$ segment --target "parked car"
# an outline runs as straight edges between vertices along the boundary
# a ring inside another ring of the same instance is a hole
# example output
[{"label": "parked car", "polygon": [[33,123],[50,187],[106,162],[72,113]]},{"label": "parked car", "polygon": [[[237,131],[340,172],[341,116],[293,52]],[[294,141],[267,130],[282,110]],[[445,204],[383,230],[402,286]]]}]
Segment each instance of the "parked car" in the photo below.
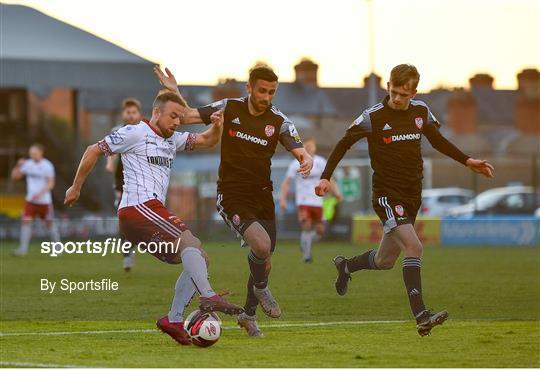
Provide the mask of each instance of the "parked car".
[{"label": "parked car", "polygon": [[466,204],[474,197],[474,192],[466,189],[458,188],[443,188],[425,189],[422,193],[422,205],[419,214],[433,216],[443,216],[449,209]]},{"label": "parked car", "polygon": [[490,189],[479,194],[467,204],[462,206],[456,207],[450,210],[447,215],[451,217],[471,217],[477,215],[534,215],[536,210],[540,205],[540,189],[535,190],[531,187],[523,186],[512,186],[506,187]]}]

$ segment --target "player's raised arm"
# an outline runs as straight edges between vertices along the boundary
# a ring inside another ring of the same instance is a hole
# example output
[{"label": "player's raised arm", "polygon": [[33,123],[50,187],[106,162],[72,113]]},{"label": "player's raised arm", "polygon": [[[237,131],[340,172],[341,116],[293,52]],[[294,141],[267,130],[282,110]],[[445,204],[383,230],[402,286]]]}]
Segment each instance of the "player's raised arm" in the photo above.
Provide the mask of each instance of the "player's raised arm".
[{"label": "player's raised arm", "polygon": [[485,160],[480,160],[469,157],[458,149],[454,144],[449,141],[440,133],[439,129],[440,125],[428,108],[428,123],[423,127],[423,132],[433,147],[438,151],[470,168],[474,172],[479,173],[487,177],[493,177],[494,167]]},{"label": "player's raised arm", "polygon": [[26,159],[22,158],[20,158],[17,162],[16,166],[12,169],[11,175],[11,179],[14,180],[20,180],[24,177],[24,173],[22,169],[23,166],[26,161]]},{"label": "player's raised arm", "polygon": [[181,124],[190,124],[205,123],[202,116],[199,113],[198,109],[189,107],[186,100],[184,99],[179,90],[177,82],[175,77],[169,69],[165,67],[165,74],[160,67],[156,65],[153,70],[158,79],[160,83],[165,89],[169,91],[177,94],[182,100],[186,108],[184,115],[181,120]]},{"label": "player's raised arm", "polygon": [[328,160],[319,182],[315,189],[315,193],[320,196],[323,196],[333,188],[330,180],[335,169],[343,157],[353,144],[364,137],[368,137],[371,133],[371,124],[369,114],[365,112],[350,125],[345,134],[335,146]]}]

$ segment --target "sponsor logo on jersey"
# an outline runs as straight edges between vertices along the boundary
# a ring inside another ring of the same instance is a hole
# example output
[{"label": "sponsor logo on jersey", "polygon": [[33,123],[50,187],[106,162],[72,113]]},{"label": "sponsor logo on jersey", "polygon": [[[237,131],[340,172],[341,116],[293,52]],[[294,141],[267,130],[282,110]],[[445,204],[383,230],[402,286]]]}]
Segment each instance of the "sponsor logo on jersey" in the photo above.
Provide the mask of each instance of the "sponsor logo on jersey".
[{"label": "sponsor logo on jersey", "polygon": [[118,131],[114,131],[109,135],[109,139],[110,139],[112,144],[117,145],[118,145],[124,141],[124,139]]},{"label": "sponsor logo on jersey", "polygon": [[385,144],[389,144],[393,142],[418,140],[422,137],[421,136],[419,133],[409,134],[393,135],[389,137],[383,137],[383,140]]},{"label": "sponsor logo on jersey", "polygon": [[249,142],[251,142],[259,145],[266,146],[268,145],[268,141],[255,136],[250,135],[242,132],[229,129],[229,136],[239,138]]},{"label": "sponsor logo on jersey", "polygon": [[275,131],[275,127],[271,125],[266,125],[265,128],[265,133],[267,137],[269,137],[273,136]]},{"label": "sponsor logo on jersey", "polygon": [[238,226],[240,223],[240,216],[237,214],[236,214],[232,217],[232,221],[234,225]]},{"label": "sponsor logo on jersey", "polygon": [[301,141],[300,137],[296,128],[293,124],[290,124],[289,127],[289,132],[291,136],[297,143],[301,143]]},{"label": "sponsor logo on jersey", "polygon": [[147,159],[148,163],[155,165],[162,166],[170,168],[172,167],[173,160],[174,159],[165,157],[157,156],[148,156]]},{"label": "sponsor logo on jersey", "polygon": [[386,123],[383,128],[383,131],[387,130],[391,130],[393,128],[387,123]]},{"label": "sponsor logo on jersey", "polygon": [[404,214],[404,208],[400,205],[396,205],[395,208],[396,212],[399,216],[403,216]]},{"label": "sponsor logo on jersey", "polygon": [[415,119],[415,123],[419,130],[420,129],[421,129],[423,125],[423,119],[420,117],[416,117]]},{"label": "sponsor logo on jersey", "polygon": [[240,125],[240,121],[238,117],[237,117],[231,121],[234,125],[235,124]]}]

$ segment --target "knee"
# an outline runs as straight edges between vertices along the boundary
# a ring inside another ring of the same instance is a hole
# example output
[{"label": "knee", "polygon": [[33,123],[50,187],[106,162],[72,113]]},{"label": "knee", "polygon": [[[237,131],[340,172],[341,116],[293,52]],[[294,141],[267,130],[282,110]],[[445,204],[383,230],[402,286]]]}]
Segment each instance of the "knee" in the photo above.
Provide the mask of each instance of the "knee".
[{"label": "knee", "polygon": [[263,238],[265,237],[260,237],[262,238],[257,238],[256,242],[252,245],[250,244],[251,247],[256,256],[262,259],[266,259],[270,257],[271,255],[271,242],[269,237]]},{"label": "knee", "polygon": [[405,257],[416,257],[420,258],[422,255],[423,250],[423,246],[421,242],[415,242],[417,243],[412,243],[406,246],[406,253]]},{"label": "knee", "polygon": [[301,226],[303,231],[308,231],[312,229],[312,224],[310,220],[304,220],[303,222],[302,220]]},{"label": "knee", "polygon": [[382,258],[378,256],[376,256],[375,259],[375,263],[378,269],[383,270],[388,270],[393,268],[395,264],[395,259],[387,258]]}]

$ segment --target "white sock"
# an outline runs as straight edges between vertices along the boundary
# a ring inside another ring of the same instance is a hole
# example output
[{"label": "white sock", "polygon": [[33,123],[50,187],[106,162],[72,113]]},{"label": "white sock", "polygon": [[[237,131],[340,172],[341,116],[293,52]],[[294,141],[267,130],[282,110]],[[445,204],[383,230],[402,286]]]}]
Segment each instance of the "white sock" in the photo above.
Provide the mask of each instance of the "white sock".
[{"label": "white sock", "polygon": [[307,259],[311,257],[311,250],[312,236],[311,231],[302,231],[301,234],[301,247],[304,259]]},{"label": "white sock", "polygon": [[59,243],[60,241],[60,236],[58,228],[56,223],[54,222],[52,222],[49,227],[49,232],[51,240],[51,241]]},{"label": "white sock", "polygon": [[186,247],[181,253],[181,257],[184,270],[190,277],[198,293],[203,297],[207,298],[215,295],[215,294],[208,280],[208,275],[206,263],[199,249],[192,247]]},{"label": "white sock", "polygon": [[23,222],[21,226],[20,245],[18,250],[22,253],[27,253],[29,248],[29,243],[31,238],[32,228],[32,223],[25,223]]},{"label": "white sock", "polygon": [[181,274],[177,280],[175,287],[175,292],[171,307],[171,308],[168,314],[169,322],[183,322],[183,314],[186,308],[190,303],[192,299],[196,292],[195,286],[191,280],[189,275],[184,270]]}]

